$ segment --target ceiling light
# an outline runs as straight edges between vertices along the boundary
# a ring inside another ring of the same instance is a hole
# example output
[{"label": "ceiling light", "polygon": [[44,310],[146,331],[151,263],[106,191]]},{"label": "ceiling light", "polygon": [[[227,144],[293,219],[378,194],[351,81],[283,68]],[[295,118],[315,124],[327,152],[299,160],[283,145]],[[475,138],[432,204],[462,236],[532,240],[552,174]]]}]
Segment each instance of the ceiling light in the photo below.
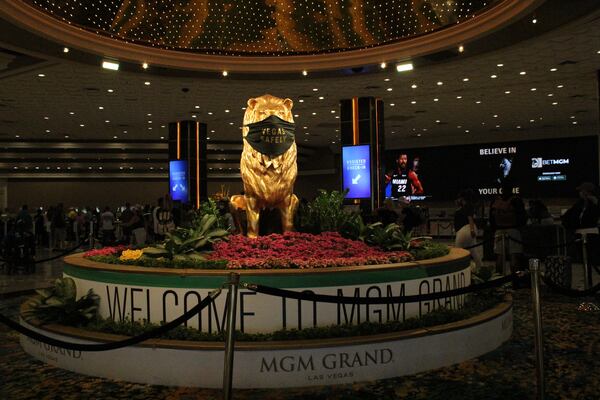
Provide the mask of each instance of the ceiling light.
[{"label": "ceiling light", "polygon": [[434,121],[437,123],[438,123],[442,122],[439,120]]},{"label": "ceiling light", "polygon": [[559,104],[557,103],[559,102],[553,102],[552,105],[554,105],[554,106]]},{"label": "ceiling light", "polygon": [[314,112],[313,111],[312,115],[316,115],[318,113]]},{"label": "ceiling light", "polygon": [[69,48],[68,47],[64,47],[63,49],[63,53],[68,53],[69,52]]},{"label": "ceiling light", "polygon": [[416,101],[413,100],[412,102],[411,100],[411,104],[416,104]]},{"label": "ceiling light", "polygon": [[99,110],[103,110],[105,108],[103,106],[99,106],[98,108]]},{"label": "ceiling light", "polygon": [[228,113],[231,111],[228,109],[223,110],[226,112],[224,113]]},{"label": "ceiling light", "polygon": [[50,118],[48,116],[44,116],[44,119],[47,120]]},{"label": "ceiling light", "polygon": [[538,22],[537,18],[534,17],[531,22],[534,24],[536,24]]},{"label": "ceiling light", "polygon": [[558,87],[556,88],[562,88],[565,86],[561,84],[556,86]]},{"label": "ceiling light", "polygon": [[125,134],[129,131],[126,130],[124,130],[123,133]]},{"label": "ceiling light", "polygon": [[380,67],[381,69],[385,69],[387,66],[388,65],[384,62],[382,62],[381,64],[380,62]]},{"label": "ceiling light", "polygon": [[64,137],[68,139],[69,137],[69,135],[65,135]]},{"label": "ceiling light", "polygon": [[199,109],[201,107],[199,105],[195,105],[195,109]]},{"label": "ceiling light", "polygon": [[442,81],[438,81],[437,84],[439,86],[443,85],[443,82]]},{"label": "ceiling light", "polygon": [[209,115],[213,115],[213,113],[211,112],[206,113]]},{"label": "ceiling light", "polygon": [[522,71],[518,74],[522,75],[526,75],[526,71]]},{"label": "ceiling light", "polygon": [[316,92],[320,89],[317,88],[313,88],[312,91]]},{"label": "ceiling light", "polygon": [[142,65],[143,70],[144,69],[148,69],[148,65],[145,61]]},{"label": "ceiling light", "polygon": [[113,136],[113,139],[117,139],[118,137],[117,136]]},{"label": "ceiling light", "polygon": [[307,70],[303,70],[302,73],[303,76],[307,76],[308,74]]},{"label": "ceiling light", "polygon": [[530,119],[530,123],[534,123],[536,121],[534,119]]},{"label": "ceiling light", "polygon": [[458,48],[459,53],[463,53],[464,51],[464,46],[462,45],[461,44]]},{"label": "ceiling light", "polygon": [[299,103],[303,103],[305,101],[303,99],[299,99]]},{"label": "ceiling light", "polygon": [[85,125],[84,124],[80,124],[80,127],[84,127]]},{"label": "ceiling light", "polygon": [[500,63],[496,65],[498,66],[496,67],[502,67],[505,65],[501,63]]},{"label": "ceiling light", "polygon": [[464,83],[465,82],[468,82],[469,80],[469,78],[463,78]]},{"label": "ceiling light", "polygon": [[110,120],[105,120],[105,123],[110,123]]},{"label": "ceiling light", "polygon": [[573,115],[569,117],[572,119],[575,119],[575,116]]},{"label": "ceiling light", "polygon": [[438,102],[440,100],[438,98],[434,98],[433,100],[434,102]]},{"label": "ceiling light", "polygon": [[323,96],[318,96],[320,97],[317,99],[322,100],[325,98]]},{"label": "ceiling light", "polygon": [[396,70],[399,72],[411,71],[414,68],[412,63],[406,63],[402,64],[397,64],[396,66]]},{"label": "ceiling light", "polygon": [[107,92],[112,93],[115,91],[112,89],[108,89]]},{"label": "ceiling light", "polygon": [[396,106],[395,105],[395,103],[390,103],[389,105],[392,107]]},{"label": "ceiling light", "polygon": [[481,101],[479,100],[474,103],[478,104],[481,104]]},{"label": "ceiling light", "polygon": [[536,89],[538,88],[532,88],[529,90],[534,91],[538,90]]},{"label": "ceiling light", "polygon": [[578,122],[576,121],[572,121],[572,124],[576,125]]},{"label": "ceiling light", "polygon": [[489,77],[492,79],[496,79],[497,77],[498,76],[494,74]]},{"label": "ceiling light", "polygon": [[47,128],[45,132],[47,133],[49,133],[52,132],[48,129]]},{"label": "ceiling light", "polygon": [[384,80],[385,82],[389,82],[390,80],[390,78],[385,78]]},{"label": "ceiling light", "polygon": [[553,93],[549,93],[547,96],[549,97],[553,97],[554,96]]},{"label": "ceiling light", "polygon": [[498,118],[498,115],[496,114],[493,115],[494,118]]},{"label": "ceiling light", "polygon": [[391,91],[394,89],[390,87],[391,88],[387,88],[387,91]]},{"label": "ceiling light", "polygon": [[335,110],[331,110],[331,112],[333,115],[336,111]]},{"label": "ceiling light", "polygon": [[458,99],[462,99],[462,96],[459,95],[455,97]]},{"label": "ceiling light", "polygon": [[110,61],[103,61],[102,64],[102,68],[111,70],[115,70],[115,71],[119,70],[119,63]]},{"label": "ceiling light", "polygon": [[45,78],[45,74],[41,73],[39,73],[38,76],[39,77],[43,78],[44,76]]},{"label": "ceiling light", "polygon": [[227,77],[228,75],[228,71],[224,70],[223,72],[222,70],[222,76]]},{"label": "ceiling light", "polygon": [[71,111],[72,112],[69,112],[70,115],[74,115],[75,113]]},{"label": "ceiling light", "polygon": [[416,89],[418,87],[417,84],[412,84],[411,87],[412,89]]},{"label": "ceiling light", "polygon": [[20,135],[15,135],[16,138],[20,138]]},{"label": "ceiling light", "polygon": [[469,133],[470,132],[467,128],[467,130],[465,130],[465,133]]},{"label": "ceiling light", "polygon": [[161,136],[160,138],[161,140],[164,139],[164,136]]},{"label": "ceiling light", "polygon": [[557,70],[557,68],[551,68],[550,71],[552,72],[556,72]]},{"label": "ceiling light", "polygon": [[150,81],[146,81],[145,80],[144,85],[148,86],[152,83]]},{"label": "ceiling light", "polygon": [[510,94],[511,92],[512,91],[507,91],[509,90],[505,91],[505,94]]},{"label": "ceiling light", "polygon": [[147,120],[149,121],[147,122],[151,124],[153,122],[151,120]]}]

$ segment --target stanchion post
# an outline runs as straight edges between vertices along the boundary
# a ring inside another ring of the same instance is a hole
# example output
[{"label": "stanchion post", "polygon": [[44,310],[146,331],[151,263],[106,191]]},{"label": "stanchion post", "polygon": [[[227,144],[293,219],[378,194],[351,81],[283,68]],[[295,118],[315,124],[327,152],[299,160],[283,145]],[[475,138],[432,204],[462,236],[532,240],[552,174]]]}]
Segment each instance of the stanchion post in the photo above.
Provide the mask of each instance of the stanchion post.
[{"label": "stanchion post", "polygon": [[584,281],[584,289],[587,290],[591,287],[591,274],[590,274],[588,257],[587,248],[587,236],[589,236],[585,233],[582,233],[582,250]]},{"label": "stanchion post", "polygon": [[537,398],[537,400],[544,400],[545,392],[543,346],[543,340],[542,321],[540,297],[539,289],[540,285],[540,280],[539,259],[529,259],[529,267],[531,274],[533,319],[534,325],[534,339],[536,358]]},{"label": "stanchion post", "polygon": [[506,240],[506,236],[505,232],[502,232],[500,236],[501,236],[501,257],[502,257],[501,261],[502,273],[503,275],[507,275],[506,254],[506,244],[507,244]]},{"label": "stanchion post", "polygon": [[227,327],[225,347],[223,385],[224,399],[228,400],[232,399],[232,386],[233,372],[234,352],[235,330],[236,314],[237,296],[239,280],[239,275],[235,273],[229,273],[227,305]]}]

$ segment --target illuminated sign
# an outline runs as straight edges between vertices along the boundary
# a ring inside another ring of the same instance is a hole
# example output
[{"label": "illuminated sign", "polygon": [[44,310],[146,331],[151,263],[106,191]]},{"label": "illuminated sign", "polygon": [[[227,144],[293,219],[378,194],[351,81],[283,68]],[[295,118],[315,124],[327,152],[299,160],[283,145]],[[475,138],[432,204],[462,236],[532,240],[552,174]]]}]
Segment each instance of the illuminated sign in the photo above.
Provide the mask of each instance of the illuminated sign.
[{"label": "illuminated sign", "polygon": [[189,201],[189,196],[187,173],[187,161],[176,160],[178,161],[170,161],[169,166],[169,188],[170,194],[173,200],[177,200],[186,203]]},{"label": "illuminated sign", "polygon": [[346,197],[350,199],[371,198],[371,178],[370,155],[370,145],[359,145],[357,146],[346,146],[342,148],[342,171],[343,189],[349,191]]}]

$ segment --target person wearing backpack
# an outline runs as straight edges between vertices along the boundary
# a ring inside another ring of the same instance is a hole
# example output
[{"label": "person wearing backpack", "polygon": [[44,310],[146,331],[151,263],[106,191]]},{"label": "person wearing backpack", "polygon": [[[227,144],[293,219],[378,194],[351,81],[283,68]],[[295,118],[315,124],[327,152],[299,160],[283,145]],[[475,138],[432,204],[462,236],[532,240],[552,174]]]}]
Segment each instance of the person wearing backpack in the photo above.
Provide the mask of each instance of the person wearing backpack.
[{"label": "person wearing backpack", "polygon": [[[524,204],[521,198],[513,193],[514,185],[508,180],[503,182],[500,195],[491,203],[489,217],[490,225],[495,234],[494,252],[496,255],[496,271],[503,274],[507,271],[502,271],[503,262],[502,258],[502,254],[510,254],[510,266],[511,272],[515,272],[521,255],[523,253],[522,238],[520,230],[527,223],[527,215]],[[505,252],[502,251],[502,235],[504,235],[504,240]]]}]

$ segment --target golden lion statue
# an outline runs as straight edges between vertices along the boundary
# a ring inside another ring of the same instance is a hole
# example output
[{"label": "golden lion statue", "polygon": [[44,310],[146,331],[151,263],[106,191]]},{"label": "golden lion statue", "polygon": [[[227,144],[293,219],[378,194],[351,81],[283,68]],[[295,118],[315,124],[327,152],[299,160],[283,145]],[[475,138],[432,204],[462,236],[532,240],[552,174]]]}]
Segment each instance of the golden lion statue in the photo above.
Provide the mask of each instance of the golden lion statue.
[{"label": "golden lion statue", "polygon": [[294,138],[294,121],[292,112],[293,102],[289,99],[283,99],[266,94],[259,97],[249,99],[244,116],[242,134],[244,139],[240,165],[240,169],[244,187],[244,195],[232,196],[230,206],[232,210],[245,209],[247,221],[247,237],[258,237],[260,211],[267,208],[278,208],[281,214],[282,228],[284,232],[292,230],[294,214],[298,204],[298,198],[292,193],[297,174],[297,149]]}]

